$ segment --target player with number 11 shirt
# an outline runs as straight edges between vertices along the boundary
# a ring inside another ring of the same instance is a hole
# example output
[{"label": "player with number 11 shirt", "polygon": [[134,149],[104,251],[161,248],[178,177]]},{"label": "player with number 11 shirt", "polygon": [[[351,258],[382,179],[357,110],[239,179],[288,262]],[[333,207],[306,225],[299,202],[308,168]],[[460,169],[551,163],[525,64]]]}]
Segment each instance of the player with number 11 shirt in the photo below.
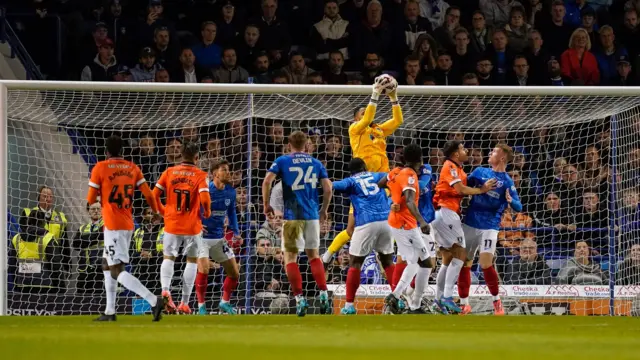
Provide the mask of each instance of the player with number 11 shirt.
[{"label": "player with number 11 shirt", "polygon": [[[202,244],[201,234],[202,230],[201,206],[204,210],[203,217],[208,218],[211,214],[211,201],[207,177],[207,173],[196,166],[199,154],[199,147],[196,143],[187,142],[182,145],[182,163],[169,168],[163,172],[154,189],[154,194],[159,204],[160,212],[164,215],[165,223],[165,231],[163,241],[163,259],[160,276],[162,289],[162,296],[165,308],[168,313],[178,312],[185,314],[190,314],[189,300],[196,280],[197,270],[198,251]],[[183,254],[188,259],[183,272],[182,297],[180,305],[176,307],[171,297],[170,288],[174,273],[174,263],[181,246],[183,250]],[[160,197],[163,191],[166,195],[166,207],[161,204]]]},{"label": "player with number 11 shirt", "polygon": [[105,312],[95,321],[116,321],[115,311],[117,282],[148,301],[152,308],[154,322],[161,319],[162,302],[152,293],[135,277],[125,270],[125,264],[129,263],[129,248],[134,227],[132,212],[134,189],[138,186],[152,210],[157,213],[157,204],[141,171],[135,164],[121,157],[123,142],[120,137],[114,135],[106,139],[106,148],[107,160],[98,162],[92,170],[89,185],[89,189],[87,197],[88,205],[95,204],[99,195],[102,203],[102,214],[104,221],[104,249],[103,260],[104,280],[107,303]]}]

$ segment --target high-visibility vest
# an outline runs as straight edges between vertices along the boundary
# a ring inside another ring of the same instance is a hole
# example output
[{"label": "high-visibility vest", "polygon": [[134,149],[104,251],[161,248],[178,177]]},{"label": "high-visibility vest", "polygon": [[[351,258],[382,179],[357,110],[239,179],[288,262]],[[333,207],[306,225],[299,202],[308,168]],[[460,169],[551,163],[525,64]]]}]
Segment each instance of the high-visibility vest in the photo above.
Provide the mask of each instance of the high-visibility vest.
[{"label": "high-visibility vest", "polygon": [[[67,220],[65,214],[54,209],[51,213],[51,219],[47,222],[45,222],[45,228],[48,232],[52,233],[55,238],[60,239],[67,226]],[[41,209],[38,207],[34,207],[32,208],[25,208],[23,209],[25,216],[29,217],[32,211],[37,211]]]},{"label": "high-visibility vest", "polygon": [[[143,227],[139,227],[141,228],[136,229],[133,235],[134,242],[135,246],[136,253],[141,253],[142,249],[143,240],[145,231]],[[163,248],[164,226],[159,231],[156,240],[156,251],[162,254]]]},{"label": "high-visibility vest", "polygon": [[[101,257],[100,252],[103,251],[104,242],[102,240],[96,244],[86,248],[82,250],[80,258],[78,264],[78,272],[86,272],[91,266],[95,266],[100,265],[93,260],[93,259]],[[94,224],[92,223],[88,223],[83,225],[79,228],[79,232],[85,234],[93,232],[102,232],[103,230],[104,222],[102,218],[98,223]]]},{"label": "high-visibility vest", "polygon": [[50,231],[45,235],[37,238],[35,242],[23,241],[20,234],[15,235],[12,239],[12,245],[16,252],[16,256],[18,263],[18,267],[15,276],[14,282],[16,286],[25,287],[43,287],[52,288],[50,269],[46,265],[46,249],[52,241],[57,244],[57,240]]}]

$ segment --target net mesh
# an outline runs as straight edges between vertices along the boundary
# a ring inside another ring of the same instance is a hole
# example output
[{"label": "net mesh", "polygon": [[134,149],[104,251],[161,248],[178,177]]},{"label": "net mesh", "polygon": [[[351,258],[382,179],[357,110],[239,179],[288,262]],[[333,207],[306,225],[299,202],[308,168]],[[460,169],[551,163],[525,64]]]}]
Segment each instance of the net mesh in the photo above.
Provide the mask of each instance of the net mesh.
[{"label": "net mesh", "polygon": [[[237,189],[238,217],[244,241],[234,241],[231,233],[226,237],[240,264],[241,282],[231,301],[243,313],[290,313],[295,303],[291,297],[280,250],[280,218],[266,219],[261,208],[260,187],[269,163],[286,152],[287,135],[298,128],[310,134],[307,150],[324,163],[332,181],[348,177],[347,165],[352,156],[347,131],[354,109],[367,103],[366,95],[225,94],[51,91],[10,90],[8,98],[9,170],[8,208],[9,229],[9,312],[16,315],[79,314],[99,313],[105,304],[100,260],[102,255],[99,214],[86,207],[87,178],[93,165],[104,158],[104,138],[116,132],[127,140],[126,157],[137,163],[152,185],[166,167],[179,162],[180,140],[195,141],[201,145],[200,166],[207,169],[211,161],[223,157],[231,162],[232,184]],[[640,109],[638,97],[596,96],[404,96],[400,97],[406,123],[387,140],[387,151],[392,166],[400,160],[402,146],[415,141],[423,147],[424,160],[437,173],[444,160],[441,149],[448,139],[464,140],[471,156],[466,171],[485,164],[489,152],[497,142],[510,144],[517,153],[509,168],[525,208],[520,214],[509,210],[504,214],[495,263],[501,280],[500,292],[508,314],[609,314],[612,305],[616,314],[632,314],[640,287],[640,139]],[[130,271],[155,293],[160,294],[159,269],[162,257],[162,222],[145,215],[144,200],[136,193],[134,214],[138,231],[132,242]],[[356,305],[360,313],[380,313],[390,288],[373,254],[366,259]],[[344,303],[348,251],[343,248],[326,270],[335,313]],[[321,253],[346,225],[349,200],[334,195],[329,222],[321,225]],[[491,300],[477,264],[472,269],[471,305],[477,314],[492,311]],[[149,310],[148,303],[119,288],[118,313],[142,313]],[[209,309],[215,311],[222,292],[223,272],[214,262],[209,278]],[[303,258],[301,269],[308,299],[318,294],[308,266]],[[391,118],[391,105],[384,99],[378,107],[376,122]],[[180,274],[177,270],[173,282],[174,298],[179,298]],[[425,297],[433,298],[436,284],[432,281]],[[151,243],[151,250],[143,254],[142,245]],[[179,257],[176,270],[185,266]]]}]

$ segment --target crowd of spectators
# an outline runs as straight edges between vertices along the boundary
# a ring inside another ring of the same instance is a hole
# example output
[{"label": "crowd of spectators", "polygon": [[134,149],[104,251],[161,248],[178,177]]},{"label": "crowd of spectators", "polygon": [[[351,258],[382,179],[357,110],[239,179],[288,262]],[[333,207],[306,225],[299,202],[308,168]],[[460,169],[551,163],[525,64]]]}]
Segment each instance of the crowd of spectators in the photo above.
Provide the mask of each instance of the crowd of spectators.
[{"label": "crowd of spectators", "polygon": [[[90,81],[214,82],[223,83],[247,82],[251,76],[256,83],[315,84],[371,84],[374,77],[385,71],[397,75],[400,84],[431,85],[638,85],[640,77],[640,30],[638,20],[640,2],[633,0],[371,0],[223,0],[110,0],[106,1],[52,0],[15,1],[9,1],[9,15],[35,61],[49,77]],[[61,27],[52,26],[51,16],[61,19]],[[57,57],[61,60],[58,68],[52,64]],[[42,41],[58,35],[58,41]]]},{"label": "crowd of spectators", "polygon": [[[640,28],[638,24],[639,1],[573,0],[562,1],[466,0],[374,0],[148,1],[121,0],[81,2],[36,0],[18,5],[37,14],[34,21],[16,20],[34,59],[50,77],[88,81],[241,82],[293,84],[369,84],[382,72],[394,74],[402,85],[636,85],[640,75]],[[484,164],[491,148],[498,143],[507,143],[517,151],[508,169],[523,202],[523,212],[517,213],[508,208],[502,218],[498,263],[503,281],[508,284],[607,283],[609,267],[618,265],[617,283],[637,285],[640,280],[640,141],[631,139],[617,149],[615,173],[612,165],[610,118],[575,125],[541,128],[526,132],[492,129],[485,133],[415,131],[389,140],[388,155],[392,165],[400,164],[402,146],[416,138],[424,150],[424,157],[437,173],[444,160],[441,149],[446,140],[463,140],[471,153],[467,171]],[[279,249],[281,214],[266,219],[262,213],[259,187],[270,162],[287,151],[287,134],[296,127],[309,132],[307,151],[322,160],[332,180],[348,177],[347,165],[351,156],[346,130],[349,124],[334,120],[301,123],[256,119],[250,132],[242,119],[211,127],[194,123],[177,132],[122,132],[130,144],[128,156],[138,164],[152,184],[165,169],[180,162],[180,145],[185,141],[197,142],[202,148],[199,165],[204,168],[224,156],[232,165],[232,185],[236,188],[238,217],[246,238],[244,242],[228,243],[241,258],[252,263],[252,291],[277,297],[288,290]],[[160,236],[159,220],[150,218],[140,201],[136,200],[137,224],[147,230],[136,250],[136,266],[162,253],[155,245]],[[59,13],[66,28],[63,66],[58,69],[51,65],[51,43],[40,45],[46,14]],[[331,211],[332,219],[322,225],[322,246],[326,246],[345,225],[349,201],[336,195]],[[343,250],[328,271],[330,283],[343,283],[347,260]],[[92,130],[84,133],[94,150],[99,151],[104,133]],[[625,124],[628,134],[640,133],[640,119],[636,115]],[[613,228],[616,265],[607,262]],[[368,277],[364,282],[385,282],[379,274],[364,272]],[[70,248],[79,246],[74,240],[50,245]],[[612,183],[617,185],[614,213],[610,189]],[[63,257],[71,252],[62,250],[57,254]]]}]

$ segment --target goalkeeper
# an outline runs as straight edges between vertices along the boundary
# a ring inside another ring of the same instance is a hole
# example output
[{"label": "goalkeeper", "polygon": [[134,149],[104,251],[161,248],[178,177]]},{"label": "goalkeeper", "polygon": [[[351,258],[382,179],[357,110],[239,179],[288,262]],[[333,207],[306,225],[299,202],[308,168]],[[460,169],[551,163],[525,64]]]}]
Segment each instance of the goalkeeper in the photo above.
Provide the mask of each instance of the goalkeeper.
[{"label": "goalkeeper", "polygon": [[[371,99],[366,109],[358,108],[354,111],[354,123],[349,126],[349,135],[353,158],[362,158],[369,172],[389,172],[389,162],[386,150],[386,138],[402,125],[403,119],[401,108],[398,103],[397,92],[397,81],[391,76],[384,74],[375,79]],[[322,257],[324,263],[329,264],[335,254],[350,240],[354,230],[355,222],[352,205],[349,214],[347,229],[339,233],[332,242],[327,251]],[[383,93],[388,95],[392,104],[393,118],[381,124],[377,124],[373,122],[379,97]]]}]

